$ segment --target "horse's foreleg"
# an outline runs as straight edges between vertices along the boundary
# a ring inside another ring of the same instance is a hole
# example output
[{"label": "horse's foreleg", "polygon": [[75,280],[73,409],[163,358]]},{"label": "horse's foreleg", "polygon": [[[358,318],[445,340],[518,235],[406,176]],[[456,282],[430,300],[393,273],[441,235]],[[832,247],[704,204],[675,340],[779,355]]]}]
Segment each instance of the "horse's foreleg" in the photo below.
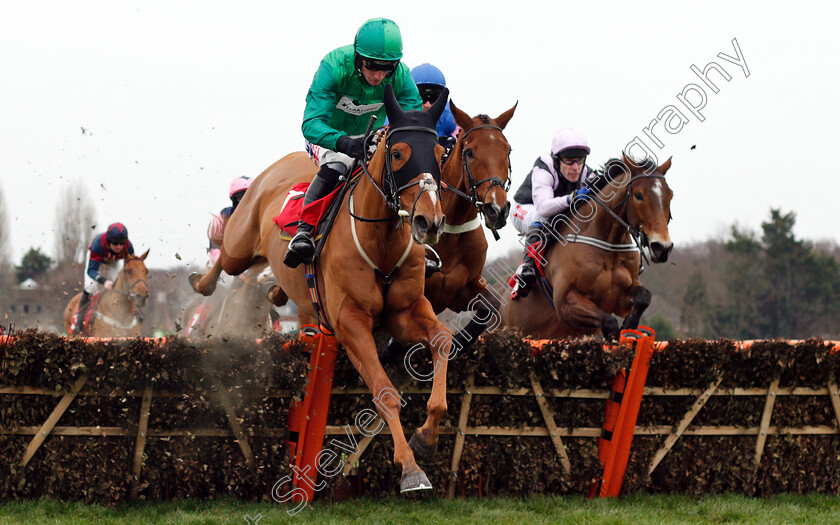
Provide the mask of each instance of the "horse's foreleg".
[{"label": "horse's foreleg", "polygon": [[620,332],[617,320],[613,316],[597,307],[594,303],[575,290],[571,290],[567,295],[566,299],[558,310],[558,316],[561,320],[590,333],[600,329],[605,339],[609,340],[618,338]]},{"label": "horse's foreleg", "polygon": [[375,342],[372,334],[373,326],[373,319],[369,314],[354,306],[345,304],[341,307],[336,325],[337,334],[342,344],[346,349],[351,361],[362,377],[373,395],[373,400],[377,410],[389,427],[394,445],[394,463],[402,469],[400,486],[401,492],[423,488],[431,488],[431,484],[416,462],[405,436],[399,417],[401,407],[405,402],[388,378],[378,358]]},{"label": "horse's foreleg", "polygon": [[[403,341],[419,342],[410,348],[404,360],[407,369],[414,379],[427,381],[432,379],[432,391],[427,403],[427,418],[423,426],[417,429],[410,442],[416,458],[426,460],[431,459],[435,452],[438,444],[440,423],[447,411],[446,390],[446,378],[449,359],[453,358],[452,349],[452,336],[446,326],[437,319],[430,304],[424,297],[420,297],[410,308],[392,315],[389,321],[389,329]],[[433,368],[431,372],[421,372],[413,368],[418,359],[412,357],[416,350],[428,346],[432,354]]]},{"label": "horse's foreleg", "polygon": [[642,315],[649,306],[652,298],[651,292],[646,288],[637,283],[637,287],[628,292],[627,298],[630,303],[630,313],[624,320],[620,329],[637,329]]}]

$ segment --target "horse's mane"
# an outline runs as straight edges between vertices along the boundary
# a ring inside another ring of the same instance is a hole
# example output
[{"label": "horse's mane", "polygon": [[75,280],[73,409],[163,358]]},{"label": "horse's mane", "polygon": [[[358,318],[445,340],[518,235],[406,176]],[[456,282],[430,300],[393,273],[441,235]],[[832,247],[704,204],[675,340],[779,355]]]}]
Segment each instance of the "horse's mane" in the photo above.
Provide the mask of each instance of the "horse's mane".
[{"label": "horse's mane", "polygon": [[480,119],[483,124],[488,124],[490,123],[490,119],[488,115],[484,114],[480,114],[476,117]]},{"label": "horse's mane", "polygon": [[[628,173],[629,168],[622,159],[614,158],[610,158],[600,169],[596,170],[596,176],[590,185],[598,190],[603,189],[607,184]],[[645,173],[653,173],[657,167],[656,163],[647,157],[645,160],[639,163],[634,163],[634,166],[638,166]]]}]

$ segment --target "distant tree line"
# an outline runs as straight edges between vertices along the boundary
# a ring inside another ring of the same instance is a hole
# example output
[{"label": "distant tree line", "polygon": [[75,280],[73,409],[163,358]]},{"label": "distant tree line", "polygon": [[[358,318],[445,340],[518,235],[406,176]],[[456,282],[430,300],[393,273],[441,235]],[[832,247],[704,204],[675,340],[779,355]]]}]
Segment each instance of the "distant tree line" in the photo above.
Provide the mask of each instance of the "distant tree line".
[{"label": "distant tree line", "polygon": [[672,329],[675,335],[686,337],[749,339],[822,337],[828,339],[840,339],[840,248],[833,242],[817,243],[796,238],[794,234],[795,214],[771,208],[769,219],[761,224],[761,234],[735,225],[731,227],[728,236],[721,240],[711,240],[685,247],[675,246],[673,262],[663,267],[652,267],[642,277],[641,281],[653,291],[654,300],[645,320],[655,320],[665,330]]}]

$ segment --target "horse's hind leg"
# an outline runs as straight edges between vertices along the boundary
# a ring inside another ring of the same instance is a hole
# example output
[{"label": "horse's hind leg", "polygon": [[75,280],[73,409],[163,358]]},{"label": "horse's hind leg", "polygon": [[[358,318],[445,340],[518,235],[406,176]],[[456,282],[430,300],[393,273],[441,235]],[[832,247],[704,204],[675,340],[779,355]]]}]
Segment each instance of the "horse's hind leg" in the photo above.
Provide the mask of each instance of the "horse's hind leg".
[{"label": "horse's hind leg", "polygon": [[651,292],[643,286],[639,285],[636,288],[628,293],[628,298],[632,304],[631,312],[624,320],[620,329],[637,329],[642,315],[646,310],[650,304],[652,297]]},{"label": "horse's hind leg", "polygon": [[262,261],[263,259],[259,257],[236,258],[228,255],[223,244],[221,250],[221,254],[211,268],[206,274],[194,273],[189,276],[189,281],[195,291],[205,296],[213,295],[217,282],[223,269],[228,274],[232,276],[239,275],[254,264]]},{"label": "horse's hind leg", "polygon": [[336,325],[339,338],[346,349],[351,361],[362,377],[373,395],[373,400],[377,410],[389,427],[394,445],[394,463],[402,468],[400,487],[401,492],[432,488],[427,477],[417,464],[414,455],[407,442],[399,417],[400,409],[405,402],[391,383],[379,361],[372,332],[373,320],[368,313],[352,305],[345,303],[341,308]]}]

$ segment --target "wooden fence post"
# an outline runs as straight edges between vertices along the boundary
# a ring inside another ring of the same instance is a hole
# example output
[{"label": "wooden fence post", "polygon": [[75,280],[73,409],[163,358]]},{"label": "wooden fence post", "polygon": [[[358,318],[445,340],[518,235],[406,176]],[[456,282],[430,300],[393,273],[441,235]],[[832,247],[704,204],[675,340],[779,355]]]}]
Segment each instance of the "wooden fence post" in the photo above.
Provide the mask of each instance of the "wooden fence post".
[{"label": "wooden fence post", "polygon": [[566,474],[570,474],[571,470],[570,460],[564,446],[549,406],[541,386],[535,374],[532,371],[530,378],[534,394],[546,425],[547,430]]},{"label": "wooden fence post", "polygon": [[473,395],[472,390],[474,387],[474,379],[475,375],[473,371],[469,376],[464,394],[462,400],[458,426],[455,441],[451,466],[451,478],[449,482],[447,497],[454,498],[456,488],[458,471],[465,441],[465,432],[467,427],[469,412]]},{"label": "wooden fence post", "polygon": [[61,417],[78,394],[88,379],[88,375],[82,375],[72,387],[70,392],[64,395],[61,400],[46,421],[35,435],[26,450],[20,465],[25,467]]},{"label": "wooden fence post", "polygon": [[721,376],[717,381],[698,397],[672,433],[669,434],[661,448],[656,452],[649,468],[648,474],[651,475],[661,461],[670,450],[689,425],[694,418],[703,407],[720,384],[723,378]]},{"label": "wooden fence post", "polygon": [[141,472],[143,455],[148,433],[148,424],[152,395],[152,387],[147,385],[142,399],[139,424],[135,448],[135,453],[133,463],[133,476],[129,498],[136,499],[139,488],[139,480]]},{"label": "wooden fence post", "polygon": [[756,443],[756,450],[754,458],[755,467],[759,466],[762,457],[768,430],[776,397],[776,393],[781,378],[775,378],[768,389]]}]

